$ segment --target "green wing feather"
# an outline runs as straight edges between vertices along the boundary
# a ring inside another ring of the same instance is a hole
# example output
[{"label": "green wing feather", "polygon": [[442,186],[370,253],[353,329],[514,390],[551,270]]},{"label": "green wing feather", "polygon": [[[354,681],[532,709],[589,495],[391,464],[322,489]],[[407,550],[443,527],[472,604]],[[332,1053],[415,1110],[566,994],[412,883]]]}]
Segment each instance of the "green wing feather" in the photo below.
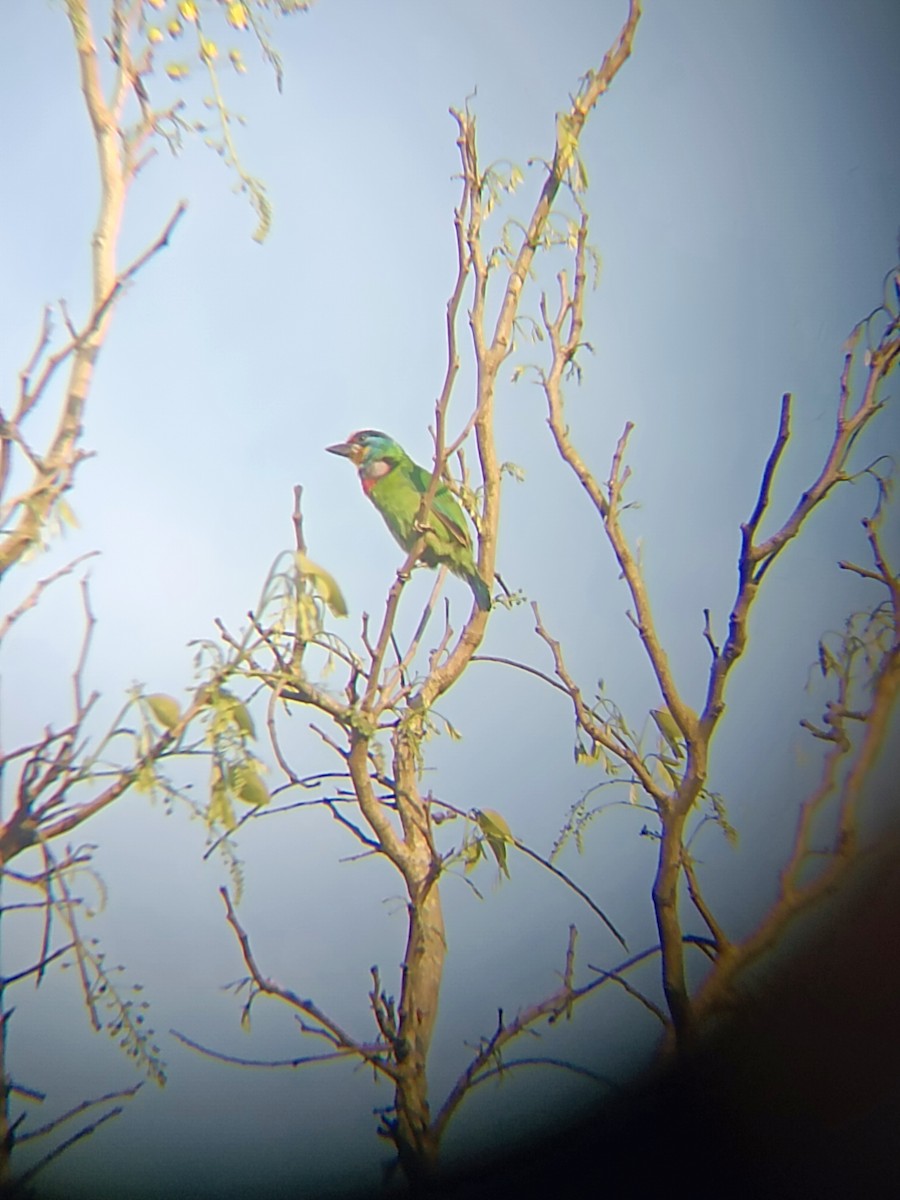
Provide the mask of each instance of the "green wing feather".
[{"label": "green wing feather", "polygon": [[[442,525],[458,545],[471,548],[471,542],[462,509],[449,487],[445,484],[439,482],[431,508],[431,515],[439,519]],[[418,504],[427,490],[431,480],[431,473],[410,460],[407,475],[418,496]]]},{"label": "green wing feather", "polygon": [[[479,607],[486,610],[490,607],[490,594],[475,565],[470,535],[463,511],[449,487],[443,483],[438,485],[432,505],[422,558],[427,565],[433,568],[443,563],[470,584]],[[432,474],[404,455],[389,472],[377,480],[368,490],[369,497],[381,513],[397,542],[408,552],[418,538],[415,522],[421,502],[431,480]]]}]

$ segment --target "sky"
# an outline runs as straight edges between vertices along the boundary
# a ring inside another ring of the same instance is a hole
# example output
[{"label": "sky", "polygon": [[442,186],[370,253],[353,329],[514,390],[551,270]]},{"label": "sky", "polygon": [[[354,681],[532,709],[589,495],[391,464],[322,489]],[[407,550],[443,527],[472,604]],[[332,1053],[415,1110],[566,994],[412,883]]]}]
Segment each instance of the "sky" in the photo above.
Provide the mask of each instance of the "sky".
[{"label": "sky", "polygon": [[[149,163],[130,196],[120,251],[125,263],[153,239],[183,196],[190,206],[169,247],[148,264],[118,307],[88,405],[84,438],[90,451],[70,501],[80,525],[3,588],[4,612],[36,577],[87,549],[102,552],[89,571],[95,629],[87,679],[101,692],[96,727],[111,719],[132,683],[182,697],[192,681],[193,639],[214,636],[214,618],[238,628],[277,554],[292,545],[292,486],[302,483],[309,552],[338,578],[351,609],[341,635],[358,641],[360,613],[378,614],[401,557],[345,463],[323,449],[361,426],[386,429],[423,463],[446,360],[445,307],[454,280],[455,124],[447,109],[469,102],[478,119],[480,161],[511,160],[526,171],[508,215],[527,213],[541,183],[535,160],[551,156],[556,114],[617,33],[627,11],[623,0],[461,0],[456,4],[320,0],[309,14],[273,25],[285,72],[282,95],[258,54],[246,48],[247,75],[226,74],[246,167],[264,181],[275,210],[270,238],[253,243],[253,214],[219,159],[198,141]],[[878,304],[900,226],[900,161],[895,146],[900,10],[880,0],[662,4],[649,0],[630,59],[592,117],[582,145],[601,279],[588,299],[583,383],[567,392],[567,418],[586,459],[603,479],[624,423],[632,420],[629,534],[640,548],[659,629],[689,700],[700,704],[708,664],[701,613],[708,606],[721,636],[734,590],[740,522],[750,515],[784,391],[794,392],[796,434],[773,497],[777,520],[814,476],[829,441],[844,341],[855,323]],[[350,1177],[374,1184],[387,1157],[371,1111],[390,1102],[386,1088],[351,1066],[255,1072],[204,1060],[170,1038],[172,1027],[228,1054],[285,1059],[307,1050],[289,1013],[259,1003],[250,1036],[239,1028],[240,1000],[222,987],[244,974],[216,889],[226,878],[196,821],[130,794],[85,830],[108,898],[90,928],[148,997],[170,1076],[164,1092],[147,1085],[122,1116],[80,1144],[40,1177],[48,1195],[238,1195],[262,1181],[270,1195],[337,1192]],[[817,752],[797,721],[819,716],[824,694],[806,688],[819,636],[874,595],[834,563],[866,558],[861,526],[874,498],[864,482],[837,495],[771,573],[714,749],[712,781],[741,837],[733,849],[712,829],[703,834],[702,876],[728,929],[751,929],[771,891]],[[84,313],[98,183],[64,5],[40,0],[5,14],[0,85],[4,220],[0,229],[0,360],[8,398],[34,342],[43,306],[60,298]],[[247,883],[240,913],[265,971],[365,1034],[370,964],[395,981],[405,931],[396,878],[378,861],[345,862],[356,846],[316,808],[255,821],[239,839]],[[638,728],[659,701],[627,617],[624,586],[578,485],[552,451],[538,388],[507,378],[498,389],[498,451],[525,474],[505,485],[498,568],[508,586],[537,601],[586,691],[598,680]],[[555,989],[570,921],[578,924],[584,962],[614,964],[617,947],[576,898],[519,856],[503,886],[482,866],[479,901],[463,881],[448,879],[443,893],[450,946],[431,1070],[438,1099],[497,1018]],[[455,806],[498,809],[519,838],[548,853],[571,805],[603,779],[600,769],[574,765],[571,711],[540,682],[477,663],[439,706],[463,736],[429,744],[427,785]],[[52,1092],[53,1112],[137,1078],[113,1043],[89,1030],[71,973],[59,972],[18,1003],[12,1044],[16,1077]],[[8,750],[65,716],[82,625],[77,579],[57,587],[0,654],[0,738]],[[593,822],[582,856],[571,846],[561,860],[637,947],[652,940],[653,842],[640,836],[644,813],[613,807]],[[476,1091],[447,1135],[447,1158],[592,1099],[590,1085],[545,1072]],[[549,1054],[580,1056],[621,1085],[654,1051],[656,1027],[626,996],[604,994],[541,1044]],[[552,669],[526,605],[492,614],[484,651]],[[298,714],[292,750],[305,772],[333,765]],[[449,421],[458,431],[471,412],[472,363],[465,355]],[[859,456],[891,451],[900,425],[893,407]],[[408,623],[431,582],[422,574],[411,583]],[[470,597],[454,579],[447,590],[459,622]],[[6,930],[4,954],[28,953]],[[540,345],[522,347],[520,362],[540,360]]]}]

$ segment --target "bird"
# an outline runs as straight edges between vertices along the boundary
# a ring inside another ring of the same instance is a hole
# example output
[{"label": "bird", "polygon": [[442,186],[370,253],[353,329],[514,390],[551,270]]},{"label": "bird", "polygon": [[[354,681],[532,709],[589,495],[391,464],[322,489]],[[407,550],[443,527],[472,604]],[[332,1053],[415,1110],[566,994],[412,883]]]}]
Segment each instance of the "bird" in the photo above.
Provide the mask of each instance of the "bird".
[{"label": "bird", "polygon": [[[329,453],[348,458],[357,468],[363,491],[381,515],[394,538],[403,550],[410,552],[424,531],[415,524],[421,503],[433,473],[415,463],[396,441],[381,431],[366,429],[354,433],[344,442],[326,447]],[[475,566],[471,538],[462,509],[447,484],[439,483],[427,518],[421,560],[432,569],[444,564],[471,587],[478,608],[484,612],[490,609],[491,599],[488,587]]]}]

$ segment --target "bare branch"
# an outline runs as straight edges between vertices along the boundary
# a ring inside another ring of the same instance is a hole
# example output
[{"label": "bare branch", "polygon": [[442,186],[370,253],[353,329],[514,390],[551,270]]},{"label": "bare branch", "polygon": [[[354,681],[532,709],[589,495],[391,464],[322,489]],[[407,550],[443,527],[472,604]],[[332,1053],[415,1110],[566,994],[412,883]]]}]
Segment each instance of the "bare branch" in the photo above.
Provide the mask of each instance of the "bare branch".
[{"label": "bare branch", "polygon": [[22,602],[4,616],[0,622],[0,643],[4,639],[12,625],[26,613],[37,605],[44,591],[51,585],[60,579],[72,573],[81,563],[98,555],[100,551],[91,551],[77,557],[49,575],[37,582]]},{"label": "bare branch", "polygon": [[227,888],[223,887],[219,889],[226,909],[226,919],[231,926],[240,945],[242,956],[255,985],[259,991],[280,1000],[318,1023],[319,1029],[310,1030],[329,1041],[342,1054],[352,1053],[369,1063],[376,1069],[394,1079],[394,1069],[382,1058],[383,1048],[374,1049],[354,1039],[329,1017],[310,999],[302,999],[290,990],[281,987],[262,975],[253,955],[247,934],[237,918]]},{"label": "bare branch", "polygon": [[98,1105],[121,1099],[131,1099],[143,1085],[144,1081],[142,1080],[131,1087],[108,1093],[102,1096],[83,1101],[68,1110],[52,1121],[39,1128],[17,1134],[16,1142],[20,1144],[52,1133],[63,1123]]},{"label": "bare branch", "polygon": [[[207,1047],[175,1029],[170,1029],[170,1034],[187,1047],[198,1052],[204,1056],[215,1060],[242,1067],[271,1069],[286,1068],[295,1068],[315,1063],[344,1059],[357,1053],[355,1048],[340,1048],[335,1051],[280,1060],[267,1060],[251,1059],[232,1055]],[[373,1055],[386,1053],[390,1047],[381,1043],[374,1043],[364,1048]]]}]

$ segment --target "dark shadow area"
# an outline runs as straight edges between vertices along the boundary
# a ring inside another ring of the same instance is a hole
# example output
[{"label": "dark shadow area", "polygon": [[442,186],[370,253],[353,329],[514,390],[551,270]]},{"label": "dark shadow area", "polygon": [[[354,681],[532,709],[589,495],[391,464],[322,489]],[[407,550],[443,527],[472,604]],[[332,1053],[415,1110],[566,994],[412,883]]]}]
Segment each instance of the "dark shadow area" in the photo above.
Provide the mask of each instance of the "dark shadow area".
[{"label": "dark shadow area", "polygon": [[739,1008],[704,1042],[688,1064],[641,1083],[628,1100],[606,1106],[564,1136],[528,1147],[509,1159],[483,1165],[442,1185],[434,1194],[449,1197],[604,1195],[617,1198],[652,1196],[665,1187],[697,1197],[878,1197],[898,1194],[900,1179],[897,1158],[900,1141],[900,835],[883,839],[874,853],[851,870],[839,891],[793,929],[786,945],[765,968],[753,971]]}]

